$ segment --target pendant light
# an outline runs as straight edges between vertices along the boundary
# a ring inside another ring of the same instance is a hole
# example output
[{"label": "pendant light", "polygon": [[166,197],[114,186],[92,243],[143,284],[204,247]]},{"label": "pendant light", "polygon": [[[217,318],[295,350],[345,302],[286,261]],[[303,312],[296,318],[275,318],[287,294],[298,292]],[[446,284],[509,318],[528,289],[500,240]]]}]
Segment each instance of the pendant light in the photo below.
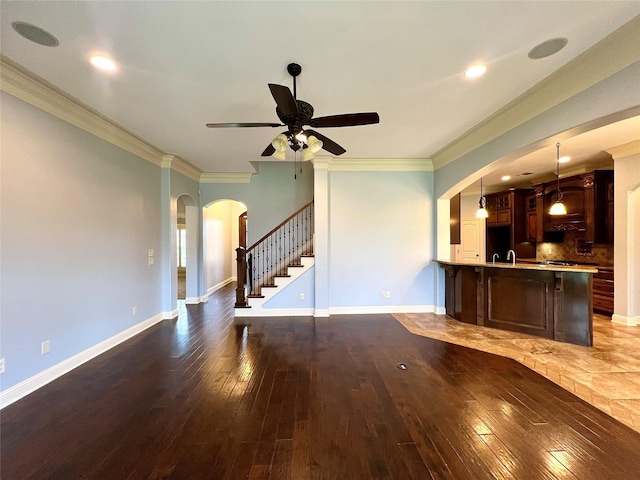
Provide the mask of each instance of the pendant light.
[{"label": "pendant light", "polygon": [[480,191],[479,206],[475,216],[477,217],[475,218],[488,218],[489,214],[486,208],[486,199],[483,195],[483,189],[482,178],[481,176],[480,185]]},{"label": "pendant light", "polygon": [[557,167],[557,194],[556,201],[551,207],[549,211],[549,215],[566,215],[567,211],[565,206],[562,202],[563,195],[560,189],[559,176],[559,167],[560,163],[559,161],[560,157],[559,152],[560,145],[559,141],[556,145],[557,151],[557,157],[556,161]]}]

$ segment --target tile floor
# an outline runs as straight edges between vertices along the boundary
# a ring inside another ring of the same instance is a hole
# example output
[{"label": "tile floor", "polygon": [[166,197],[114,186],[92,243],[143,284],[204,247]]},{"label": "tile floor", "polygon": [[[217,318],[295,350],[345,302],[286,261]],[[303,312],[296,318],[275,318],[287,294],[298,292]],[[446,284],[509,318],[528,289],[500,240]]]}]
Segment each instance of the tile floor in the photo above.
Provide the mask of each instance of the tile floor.
[{"label": "tile floor", "polygon": [[394,317],[412,333],[515,359],[589,403],[612,416],[640,433],[640,327],[630,327],[612,323],[608,317],[594,314],[594,347],[583,347],[534,337],[527,335],[461,323],[444,315],[420,313],[416,314],[395,314]]}]

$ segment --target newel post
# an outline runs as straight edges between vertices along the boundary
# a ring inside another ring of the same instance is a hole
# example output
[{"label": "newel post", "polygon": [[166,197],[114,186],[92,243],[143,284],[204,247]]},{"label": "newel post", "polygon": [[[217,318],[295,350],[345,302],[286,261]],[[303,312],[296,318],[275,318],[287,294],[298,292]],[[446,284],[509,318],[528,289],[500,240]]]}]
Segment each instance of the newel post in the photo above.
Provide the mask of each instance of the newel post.
[{"label": "newel post", "polygon": [[245,295],[246,279],[246,273],[247,269],[246,264],[246,251],[244,247],[241,246],[236,249],[237,255],[236,262],[237,260],[237,280],[236,297],[235,308],[243,308],[248,306]]}]

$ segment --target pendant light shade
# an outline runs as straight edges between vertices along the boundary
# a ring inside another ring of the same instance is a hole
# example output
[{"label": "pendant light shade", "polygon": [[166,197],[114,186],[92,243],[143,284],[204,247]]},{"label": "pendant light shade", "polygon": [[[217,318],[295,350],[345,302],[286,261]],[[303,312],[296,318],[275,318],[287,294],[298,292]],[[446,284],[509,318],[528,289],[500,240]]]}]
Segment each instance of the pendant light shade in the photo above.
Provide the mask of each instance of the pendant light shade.
[{"label": "pendant light shade", "polygon": [[559,141],[556,145],[557,151],[557,157],[556,161],[557,167],[557,192],[556,201],[551,207],[549,211],[549,215],[559,216],[560,215],[566,215],[567,211],[565,206],[562,202],[563,195],[560,189],[559,178],[560,154],[559,153],[560,144]]},{"label": "pendant light shade", "polygon": [[566,215],[567,211],[565,206],[562,202],[558,201],[551,206],[549,213],[551,215]]},{"label": "pendant light shade", "polygon": [[306,139],[307,146],[303,149],[303,161],[312,160],[317,152],[322,148],[323,142],[316,137],[312,135],[307,138]]},{"label": "pendant light shade", "polygon": [[479,204],[478,209],[476,213],[476,218],[488,218],[489,214],[486,208],[486,199],[483,195],[482,183],[482,179],[481,177],[480,186],[480,193]]},{"label": "pendant light shade", "polygon": [[285,153],[287,148],[288,142],[286,135],[280,134],[272,140],[272,145],[275,150],[275,152],[271,155],[275,158],[281,160],[285,160]]}]

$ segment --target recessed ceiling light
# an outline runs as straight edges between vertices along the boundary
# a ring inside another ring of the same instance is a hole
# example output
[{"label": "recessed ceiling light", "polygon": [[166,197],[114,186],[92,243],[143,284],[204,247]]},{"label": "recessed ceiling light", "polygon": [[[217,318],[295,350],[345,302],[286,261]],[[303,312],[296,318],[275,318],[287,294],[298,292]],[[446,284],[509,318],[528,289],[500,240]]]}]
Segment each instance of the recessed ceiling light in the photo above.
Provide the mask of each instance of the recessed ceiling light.
[{"label": "recessed ceiling light", "polygon": [[43,29],[34,25],[25,22],[17,21],[11,24],[14,30],[24,38],[40,45],[54,47],[59,45],[57,38]]},{"label": "recessed ceiling light", "polygon": [[481,76],[485,73],[487,69],[486,65],[478,64],[472,66],[465,71],[465,77],[470,78],[476,78]]},{"label": "recessed ceiling light", "polygon": [[99,68],[97,69],[108,71],[112,71],[116,70],[116,64],[110,59],[102,55],[96,55],[91,57],[90,61],[94,67]]},{"label": "recessed ceiling light", "polygon": [[540,44],[535,47],[527,54],[530,59],[539,59],[547,57],[552,55],[556,53],[566,46],[569,41],[565,38],[555,38],[546,41]]},{"label": "recessed ceiling light", "polygon": [[511,179],[511,176],[509,175],[505,175],[501,177],[502,182],[503,181],[507,181]]},{"label": "recessed ceiling light", "polygon": [[558,163],[566,163],[570,161],[572,159],[568,156],[563,156],[558,159]]}]

